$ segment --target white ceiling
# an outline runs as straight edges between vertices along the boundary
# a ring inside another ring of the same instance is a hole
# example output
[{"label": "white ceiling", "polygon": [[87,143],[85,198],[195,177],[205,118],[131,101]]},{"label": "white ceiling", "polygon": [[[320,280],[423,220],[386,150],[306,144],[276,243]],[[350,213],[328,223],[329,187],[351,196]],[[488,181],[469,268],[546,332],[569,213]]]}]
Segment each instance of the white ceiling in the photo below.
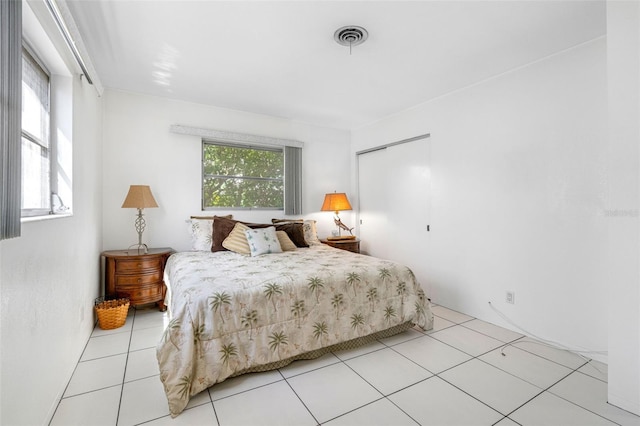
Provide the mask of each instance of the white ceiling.
[{"label": "white ceiling", "polygon": [[[332,127],[354,128],[606,34],[605,1],[518,1],[256,1],[93,1],[67,0],[103,85],[109,87],[281,117]],[[369,31],[369,39],[349,54],[349,49],[336,43],[333,38],[335,30],[346,25],[360,25]]]}]

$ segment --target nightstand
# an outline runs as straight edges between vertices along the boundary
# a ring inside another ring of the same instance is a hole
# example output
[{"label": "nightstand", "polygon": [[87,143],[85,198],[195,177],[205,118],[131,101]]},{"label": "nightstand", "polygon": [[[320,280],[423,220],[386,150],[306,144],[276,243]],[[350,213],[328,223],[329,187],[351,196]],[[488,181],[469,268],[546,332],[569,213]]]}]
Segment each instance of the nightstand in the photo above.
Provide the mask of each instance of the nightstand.
[{"label": "nightstand", "polygon": [[163,279],[164,269],[167,259],[174,251],[170,248],[150,248],[147,253],[140,253],[136,250],[129,251],[125,250],[104,251],[102,255],[105,259],[105,293],[106,297],[129,298],[131,306],[152,303],[156,303],[161,311],[167,310],[164,304],[166,289]]},{"label": "nightstand", "polygon": [[336,248],[356,253],[360,253],[360,239],[338,240],[332,240],[322,239],[321,242],[330,246]]}]

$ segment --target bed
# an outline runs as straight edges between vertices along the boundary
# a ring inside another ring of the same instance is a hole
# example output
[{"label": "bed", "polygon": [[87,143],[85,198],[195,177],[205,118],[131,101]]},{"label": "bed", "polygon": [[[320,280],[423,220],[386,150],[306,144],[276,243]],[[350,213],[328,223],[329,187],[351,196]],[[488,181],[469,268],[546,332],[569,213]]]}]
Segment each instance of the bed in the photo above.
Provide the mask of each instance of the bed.
[{"label": "bed", "polygon": [[172,416],[177,416],[186,406],[192,396],[227,378],[250,372],[265,371],[282,367],[297,359],[310,359],[334,350],[344,349],[398,333],[416,325],[428,330],[432,327],[433,319],[429,302],[411,270],[397,263],[340,250],[321,244],[314,244],[306,248],[295,248],[285,252],[250,256],[230,251],[196,251],[175,253],[168,259],[164,277],[168,288],[167,302],[170,312],[170,320],[157,347],[160,374]]}]

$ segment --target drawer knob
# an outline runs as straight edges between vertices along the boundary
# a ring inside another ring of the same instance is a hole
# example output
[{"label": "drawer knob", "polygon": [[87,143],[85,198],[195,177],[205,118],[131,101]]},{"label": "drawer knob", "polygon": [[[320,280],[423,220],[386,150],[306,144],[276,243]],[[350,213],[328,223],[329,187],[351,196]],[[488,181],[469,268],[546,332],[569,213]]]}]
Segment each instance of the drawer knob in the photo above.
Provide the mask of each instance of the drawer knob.
[{"label": "drawer knob", "polygon": [[138,278],[137,281],[140,282],[143,280],[140,278]]}]

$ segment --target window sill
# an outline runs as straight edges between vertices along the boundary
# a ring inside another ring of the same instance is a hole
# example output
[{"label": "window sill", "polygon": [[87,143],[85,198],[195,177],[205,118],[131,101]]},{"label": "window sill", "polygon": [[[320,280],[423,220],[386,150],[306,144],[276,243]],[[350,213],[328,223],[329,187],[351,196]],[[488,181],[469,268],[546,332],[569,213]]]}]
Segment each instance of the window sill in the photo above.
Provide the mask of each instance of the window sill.
[{"label": "window sill", "polygon": [[73,216],[73,213],[62,213],[60,214],[55,214],[36,216],[26,217],[22,217],[21,219],[21,223],[37,222],[71,217]]}]

